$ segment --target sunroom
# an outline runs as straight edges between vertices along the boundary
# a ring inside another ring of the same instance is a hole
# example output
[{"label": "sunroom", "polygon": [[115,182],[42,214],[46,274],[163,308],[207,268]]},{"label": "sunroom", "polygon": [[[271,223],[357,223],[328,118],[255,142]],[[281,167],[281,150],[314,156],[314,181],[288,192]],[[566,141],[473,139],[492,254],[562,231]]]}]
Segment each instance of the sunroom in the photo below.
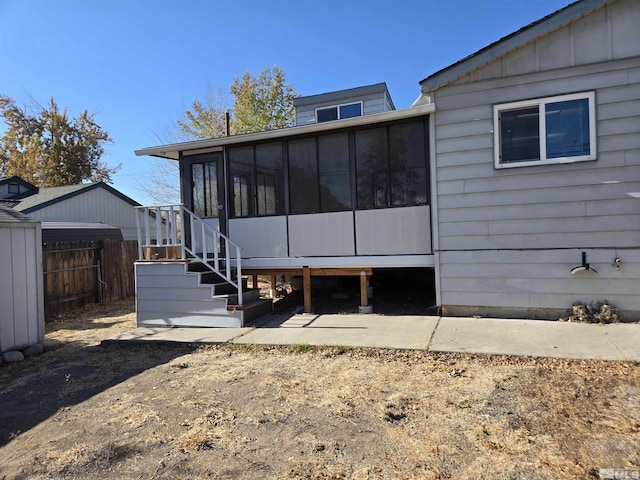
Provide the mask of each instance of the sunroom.
[{"label": "sunroom", "polygon": [[[311,277],[360,276],[360,301],[362,308],[368,305],[368,282],[375,269],[433,268],[429,158],[429,115],[434,107],[427,105],[381,113],[278,130],[140,149],[135,154],[157,156],[178,161],[180,166],[182,205],[155,207],[159,226],[141,225],[141,263],[161,263],[165,260],[189,260],[194,252],[206,250],[204,244],[215,245],[208,257],[209,263],[223,263],[230,277],[254,277],[258,275],[300,277],[303,283],[305,311],[311,310]],[[180,248],[162,251],[153,258],[146,254],[145,227],[152,231],[167,229],[167,237],[162,243]],[[207,241],[199,222],[216,233]],[[185,228],[185,235],[171,233],[176,226]]]}]

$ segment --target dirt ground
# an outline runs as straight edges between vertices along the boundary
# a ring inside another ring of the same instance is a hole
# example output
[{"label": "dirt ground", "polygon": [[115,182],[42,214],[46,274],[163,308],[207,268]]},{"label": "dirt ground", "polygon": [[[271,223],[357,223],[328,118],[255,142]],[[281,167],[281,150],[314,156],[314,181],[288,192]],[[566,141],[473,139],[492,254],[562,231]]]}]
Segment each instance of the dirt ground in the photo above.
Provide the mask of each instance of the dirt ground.
[{"label": "dirt ground", "polygon": [[315,348],[304,345],[285,347],[100,345],[101,340],[135,326],[132,302],[94,308],[49,324],[47,336],[64,341],[64,347],[17,364],[0,366],[0,479],[91,478],[126,479],[493,479],[575,479],[598,478],[600,468],[640,469],[640,367],[634,363],[573,361],[333,347]]}]

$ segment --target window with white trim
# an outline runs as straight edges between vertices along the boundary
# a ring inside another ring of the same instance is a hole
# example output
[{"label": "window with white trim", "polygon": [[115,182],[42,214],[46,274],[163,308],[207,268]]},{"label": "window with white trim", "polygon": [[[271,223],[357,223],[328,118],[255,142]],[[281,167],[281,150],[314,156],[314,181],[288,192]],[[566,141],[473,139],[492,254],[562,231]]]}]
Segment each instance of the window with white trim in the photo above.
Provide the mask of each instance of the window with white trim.
[{"label": "window with white trim", "polygon": [[363,104],[361,101],[352,103],[328,107],[318,108],[316,110],[316,119],[318,123],[335,120],[363,116]]},{"label": "window with white trim", "polygon": [[494,151],[496,168],[506,168],[596,160],[595,99],[595,92],[586,92],[503,104],[494,106]]}]

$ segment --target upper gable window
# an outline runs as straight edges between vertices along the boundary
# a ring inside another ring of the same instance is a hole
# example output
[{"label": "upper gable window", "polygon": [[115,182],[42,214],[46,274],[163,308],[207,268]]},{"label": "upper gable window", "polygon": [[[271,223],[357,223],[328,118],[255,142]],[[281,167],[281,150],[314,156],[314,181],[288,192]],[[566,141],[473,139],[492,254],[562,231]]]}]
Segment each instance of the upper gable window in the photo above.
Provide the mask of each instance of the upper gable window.
[{"label": "upper gable window", "polygon": [[318,123],[335,120],[363,116],[363,106],[362,102],[355,102],[353,103],[323,108],[316,108],[316,118]]},{"label": "upper gable window", "polygon": [[595,92],[584,93],[558,96],[498,105],[494,106],[494,147],[496,168],[505,168],[596,160],[595,105]]},{"label": "upper gable window", "polygon": [[13,194],[19,194],[20,192],[20,186],[18,183],[14,182],[10,182],[8,185],[8,193]]}]

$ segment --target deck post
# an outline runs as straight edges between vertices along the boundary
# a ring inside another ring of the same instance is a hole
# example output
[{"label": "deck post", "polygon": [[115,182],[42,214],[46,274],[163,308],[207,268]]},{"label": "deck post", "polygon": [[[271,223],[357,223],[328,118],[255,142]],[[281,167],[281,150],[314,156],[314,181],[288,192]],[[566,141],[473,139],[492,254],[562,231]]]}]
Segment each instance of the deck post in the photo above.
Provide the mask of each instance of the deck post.
[{"label": "deck post", "polygon": [[311,274],[309,266],[303,266],[303,280],[304,302],[304,313],[311,313],[312,308],[311,301]]},{"label": "deck post", "polygon": [[365,271],[361,271],[360,274],[360,284],[361,302],[361,306],[367,306],[368,304],[367,283],[367,276]]},{"label": "deck post", "polygon": [[[138,260],[143,260],[144,258],[142,236],[141,224],[140,219],[140,209],[136,208],[135,210],[136,216],[137,237],[138,243]],[[146,209],[145,212],[146,214]]]}]

